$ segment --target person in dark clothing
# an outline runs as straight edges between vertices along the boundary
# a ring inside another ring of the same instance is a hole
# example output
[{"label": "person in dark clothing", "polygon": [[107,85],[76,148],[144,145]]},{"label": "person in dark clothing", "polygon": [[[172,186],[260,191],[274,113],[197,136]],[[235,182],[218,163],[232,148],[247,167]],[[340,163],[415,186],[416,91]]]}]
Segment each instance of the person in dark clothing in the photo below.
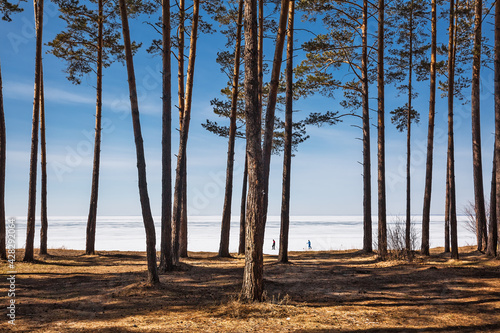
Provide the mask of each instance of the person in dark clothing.
[{"label": "person in dark clothing", "polygon": [[275,244],[276,244],[274,239],[273,238],[272,249],[273,250],[275,250]]}]

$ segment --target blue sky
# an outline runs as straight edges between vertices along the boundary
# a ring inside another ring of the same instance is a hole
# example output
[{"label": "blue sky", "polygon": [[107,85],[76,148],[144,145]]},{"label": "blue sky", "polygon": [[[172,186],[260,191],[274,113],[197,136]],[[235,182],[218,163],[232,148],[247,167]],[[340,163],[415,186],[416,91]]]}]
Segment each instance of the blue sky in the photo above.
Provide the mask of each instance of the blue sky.
[{"label": "blue sky", "polygon": [[[77,87],[65,79],[64,63],[49,54],[44,54],[48,166],[48,215],[87,215],[90,196],[95,114],[95,77],[91,74]],[[360,130],[350,125],[360,125],[356,117],[332,127],[309,128],[310,139],[301,145],[292,162],[291,215],[360,215],[362,211],[362,179]],[[0,53],[7,132],[6,215],[23,217],[27,212],[35,49],[32,6],[24,4],[25,12],[13,16],[13,23],[0,22]],[[199,125],[208,118],[216,120],[209,103],[225,85],[226,79],[215,62],[217,52],[224,50],[225,39],[216,34],[200,36],[196,67],[191,126],[188,148],[188,215],[220,215],[223,207],[227,141],[209,133]],[[140,215],[134,143],[128,98],[128,87],[125,69],[119,62],[104,71],[104,96],[101,175],[98,215]],[[147,54],[144,46],[134,58],[138,88],[151,203],[154,215],[160,215],[161,147],[161,59]],[[473,199],[470,104],[463,105],[457,100],[455,121],[457,204],[460,211],[467,202]],[[406,134],[397,132],[387,116],[387,209],[389,214],[405,214],[405,194]],[[414,104],[421,113],[421,123],[412,129],[412,214],[421,214],[424,185],[428,103],[428,82],[417,85],[420,95]],[[447,141],[446,100],[438,98],[432,212],[441,215],[444,211],[445,164]],[[488,199],[493,146],[494,114],[492,101],[493,72],[485,68],[482,72],[481,98],[484,183]],[[282,156],[272,156],[269,214],[276,215],[280,213]],[[297,102],[295,117],[300,118],[312,111],[338,110],[340,101],[316,96]],[[239,141],[236,145],[233,215],[238,215],[241,192],[244,141]],[[50,41],[63,27],[54,3],[46,2],[44,33],[44,43]],[[131,23],[132,38],[147,45],[156,34],[141,18]],[[376,215],[376,133],[376,128],[371,126],[373,214]],[[388,86],[386,90],[386,112],[404,103],[393,88]],[[178,150],[178,116],[173,113],[173,153]],[[371,108],[376,108],[376,86],[371,88]],[[482,29],[487,36],[492,36],[492,26],[486,23]],[[274,51],[272,42],[266,42],[268,60]],[[442,42],[447,40],[446,29],[440,29]],[[299,34],[297,43],[302,43],[308,35]],[[376,112],[371,112],[372,124],[376,123]],[[304,57],[299,52],[295,63]],[[175,80],[173,95],[177,96]]]}]

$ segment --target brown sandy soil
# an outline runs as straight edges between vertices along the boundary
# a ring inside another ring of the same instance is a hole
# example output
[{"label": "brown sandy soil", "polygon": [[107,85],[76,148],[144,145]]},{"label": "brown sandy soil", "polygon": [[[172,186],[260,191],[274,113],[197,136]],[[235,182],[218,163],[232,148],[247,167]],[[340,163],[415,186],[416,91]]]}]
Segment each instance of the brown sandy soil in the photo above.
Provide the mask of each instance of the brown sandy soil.
[{"label": "brown sandy soil", "polygon": [[[34,264],[16,262],[16,326],[7,324],[5,305],[8,301],[5,277],[1,283],[0,296],[3,312],[0,331],[29,332],[315,332],[500,332],[500,260],[490,259],[468,247],[461,249],[460,261],[451,260],[439,249],[434,249],[430,258],[417,257],[412,263],[396,261],[377,262],[376,256],[354,251],[306,252],[291,253],[291,264],[277,264],[275,256],[265,256],[265,287],[268,301],[258,304],[243,304],[236,298],[241,286],[244,261],[242,257],[231,259],[217,259],[213,253],[190,253],[190,258],[183,260],[180,270],[161,276],[161,287],[149,288],[144,285],[146,254],[138,252],[103,252],[95,256],[82,256],[82,251],[62,250],[49,250],[50,256],[41,258]],[[7,268],[4,261],[0,272],[5,276]],[[17,255],[21,259],[24,251],[18,250]]]}]

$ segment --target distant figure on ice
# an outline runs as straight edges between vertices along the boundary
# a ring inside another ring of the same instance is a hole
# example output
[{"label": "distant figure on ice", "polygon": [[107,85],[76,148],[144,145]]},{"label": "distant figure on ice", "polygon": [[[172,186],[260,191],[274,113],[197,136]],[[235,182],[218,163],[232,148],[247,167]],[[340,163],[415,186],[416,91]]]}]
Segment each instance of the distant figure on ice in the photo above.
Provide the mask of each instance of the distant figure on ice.
[{"label": "distant figure on ice", "polygon": [[312,250],[311,242],[309,239],[307,243],[308,247],[308,250]]},{"label": "distant figure on ice", "polygon": [[275,244],[276,244],[274,239],[273,238],[272,249],[273,250],[275,250]]}]

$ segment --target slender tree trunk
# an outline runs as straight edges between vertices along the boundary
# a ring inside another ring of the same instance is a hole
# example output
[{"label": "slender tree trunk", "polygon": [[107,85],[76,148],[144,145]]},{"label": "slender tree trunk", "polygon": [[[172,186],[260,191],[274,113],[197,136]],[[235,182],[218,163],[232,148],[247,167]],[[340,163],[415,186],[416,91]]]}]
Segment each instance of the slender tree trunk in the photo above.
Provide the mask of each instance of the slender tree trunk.
[{"label": "slender tree trunk", "polygon": [[41,218],[40,241],[40,255],[47,255],[47,236],[48,228],[47,205],[47,168],[46,138],[45,115],[44,91],[43,65],[41,65],[40,84],[40,134],[41,156]]},{"label": "slender tree trunk", "polygon": [[182,188],[182,195],[181,212],[182,210],[180,225],[179,248],[179,258],[188,258],[188,252],[187,248],[188,242],[188,227],[187,204],[187,153],[184,157],[183,168],[183,175],[184,173]]},{"label": "slender tree trunk", "polygon": [[[188,239],[187,216],[187,154],[185,154],[184,157],[182,173],[183,173],[182,188],[182,196],[181,209],[182,211],[180,219],[179,240],[179,257],[184,258],[188,257],[187,246]],[[182,39],[183,37],[182,46],[182,55],[184,58],[184,41],[185,19],[185,0],[181,0],[182,4],[180,6],[182,13],[182,19],[180,24],[182,25]],[[183,113],[182,119],[185,113],[186,107],[186,100],[187,98],[184,94],[184,89],[183,92],[183,105],[182,109]],[[182,131],[182,120],[180,117],[180,128]],[[184,73],[184,62],[182,65],[182,73]],[[188,73],[189,71],[189,63],[188,65]]]},{"label": "slender tree trunk", "polygon": [[293,49],[294,27],[294,11],[295,1],[291,0],[289,8],[287,43],[287,56],[286,79],[286,105],[284,147],[283,178],[281,218],[279,253],[278,261],[284,263],[288,263],[288,245],[289,235],[290,213],[290,194],[291,172],[292,146],[292,138],[293,134],[292,130],[293,122]]},{"label": "slender tree trunk", "polygon": [[421,254],[428,256],[430,247],[429,241],[430,233],[430,212],[432,188],[433,151],[434,143],[435,106],[436,102],[435,98],[436,94],[436,65],[437,43],[437,9],[436,0],[432,0],[431,36],[431,52],[430,75],[429,115],[428,132],[427,149],[426,172],[424,196],[424,202],[422,220],[422,235]]},{"label": "slender tree trunk", "polygon": [[378,5],[379,16],[378,25],[378,67],[377,74],[378,96],[378,254],[381,259],[385,259],[387,256],[387,226],[386,203],[386,190],[385,167],[385,98],[384,65],[384,28],[385,0],[379,0]]},{"label": "slender tree trunk", "polygon": [[156,259],[156,243],[155,228],[153,218],[151,212],[150,204],[147,187],[146,170],[146,166],[140,120],[135,76],[127,12],[126,4],[125,0],[120,0],[119,2],[122,25],[126,62],[128,77],[132,118],[133,124],[135,142],[137,159],[138,177],[138,184],[144,225],[146,236],[146,250],[148,269],[148,276],[147,280],[148,284],[154,285],[159,283]]},{"label": "slender tree trunk", "polygon": [[29,190],[28,210],[27,223],[27,234],[24,261],[30,262],[34,260],[34,235],[35,231],[36,197],[37,169],[38,141],[39,116],[40,110],[40,93],[41,89],[40,85],[42,56],[42,44],[43,22],[43,0],[34,0],[34,6],[36,25],[36,45],[35,76],[34,99],[31,146],[30,165]]},{"label": "slender tree trunk", "polygon": [[274,132],[275,113],[277,98],[277,94],[279,86],[279,79],[281,71],[281,67],[284,44],[286,33],[287,20],[290,0],[281,0],[281,7],[279,23],[276,41],[276,45],[271,75],[271,79],[269,87],[268,102],[266,110],[265,122],[264,139],[262,151],[263,155],[263,180],[264,204],[263,208],[264,228],[267,220],[268,200],[269,174]]},{"label": "slender tree trunk", "polygon": [[498,227],[496,211],[496,157],[494,154],[493,160],[492,177],[491,181],[490,202],[489,232],[488,237],[487,255],[493,257],[497,256],[498,231]]},{"label": "slender tree trunk", "polygon": [[368,86],[368,56],[367,45],[368,23],[368,0],[363,0],[363,15],[362,38],[362,92],[362,102],[363,114],[362,118],[363,126],[363,217],[364,232],[363,243],[363,250],[366,252],[372,252],[372,227],[371,204],[371,170],[370,147],[370,124]]},{"label": "slender tree trunk", "polygon": [[412,251],[411,238],[411,121],[412,99],[412,83],[413,61],[413,0],[412,0],[411,5],[409,23],[409,27],[410,31],[409,36],[409,61],[408,100],[407,123],[407,160],[406,171],[407,175],[406,180],[407,180],[406,193],[406,231],[405,240],[406,250],[408,254]]},{"label": "slender tree trunk", "polygon": [[161,228],[161,240],[160,263],[159,270],[163,273],[172,270],[173,266],[172,257],[172,230],[171,226],[172,214],[172,196],[171,155],[171,103],[172,99],[171,90],[171,39],[170,35],[171,31],[170,22],[170,0],[162,0],[162,96],[162,195]]},{"label": "slender tree trunk", "polygon": [[231,213],[233,182],[233,174],[235,146],[236,130],[237,104],[238,100],[238,87],[240,67],[241,44],[242,26],[244,0],[240,0],[238,9],[237,30],[235,53],[232,94],[232,99],[230,119],[227,166],[226,177],[225,196],[221,228],[221,237],[219,251],[219,257],[230,257],[229,248]]},{"label": "slender tree trunk", "polygon": [[477,250],[481,251],[486,248],[487,239],[486,220],[482,168],[480,118],[480,78],[481,56],[481,42],[482,34],[481,30],[482,18],[482,0],[475,0],[474,44],[473,53],[472,83],[471,86],[471,108],[472,130],[473,166],[474,191],[475,197],[475,207],[477,230]]},{"label": "slender tree trunk", "polygon": [[245,152],[245,162],[243,180],[241,201],[240,220],[239,246],[238,254],[245,254],[245,238],[246,232],[245,233],[246,210],[246,201],[248,177],[248,158]]},{"label": "slender tree trunk", "polygon": [[[179,17],[178,40],[178,81],[179,125],[179,135],[181,135],[185,106],[185,97],[184,74],[184,68],[185,56],[184,52],[185,46],[185,0],[179,0],[178,4],[179,6]],[[180,246],[179,242],[181,237],[180,232],[182,221],[177,226],[172,218],[172,247],[173,265],[177,264]],[[180,204],[182,208],[182,198]]]},{"label": "slender tree trunk", "polygon": [[[195,0],[193,6],[193,15],[188,66],[186,84],[185,107],[182,121],[181,134],[179,146],[174,193],[173,214],[173,218],[174,234],[176,238],[174,241],[173,252],[174,264],[178,264],[180,255],[179,242],[179,232],[175,232],[181,229],[181,222],[183,211],[182,207],[183,201],[183,193],[186,191],[183,188],[184,180],[186,176],[186,162],[187,144],[190,120],[192,95],[194,78],[194,71],[199,17],[199,10],[200,0]],[[187,204],[184,200],[184,205]]]},{"label": "slender tree trunk", "polygon": [[6,130],[5,117],[3,105],[3,91],[1,71],[1,66],[0,68],[0,259],[7,259],[6,242],[6,235],[5,212],[5,185],[6,151]]},{"label": "slender tree trunk", "polygon": [[245,89],[246,93],[245,100],[246,129],[248,164],[249,189],[247,202],[245,256],[245,264],[242,289],[242,296],[249,300],[261,301],[263,291],[263,245],[264,225],[263,170],[261,142],[261,122],[259,108],[259,86],[257,34],[257,0],[245,0],[245,13],[244,17],[245,27]]},{"label": "slender tree trunk", "polygon": [[447,159],[446,174],[446,188],[445,209],[445,241],[444,252],[449,254],[450,250],[450,212],[449,214],[450,208],[450,195],[449,190],[450,186],[449,179],[449,171],[450,169],[449,162]]},{"label": "slender tree trunk", "polygon": [[448,160],[449,202],[449,214],[450,224],[451,246],[451,257],[457,260],[459,256],[458,251],[457,226],[456,207],[455,179],[454,162],[454,124],[453,104],[454,96],[454,78],[455,54],[454,35],[455,37],[454,22],[456,19],[454,0],[450,0],[450,15],[449,38],[448,63],[448,143]]},{"label": "slender tree trunk", "polygon": [[100,160],[101,130],[102,106],[102,88],[103,54],[103,23],[104,18],[103,13],[103,0],[99,0],[98,42],[97,53],[97,76],[96,99],[96,118],[95,131],[94,156],[90,205],[87,224],[86,255],[95,255],[95,246],[96,224],[97,213],[98,193],[99,182]]},{"label": "slender tree trunk", "polygon": [[[495,155],[494,153],[496,172],[495,170],[496,186],[496,218],[500,217],[500,4],[498,1],[495,6],[495,19],[494,32],[495,30],[494,39],[495,40],[494,47],[494,91],[495,113],[495,145],[494,143]],[[497,219],[497,231],[500,232],[500,227]],[[500,241],[500,237],[499,236],[497,241]]]}]

